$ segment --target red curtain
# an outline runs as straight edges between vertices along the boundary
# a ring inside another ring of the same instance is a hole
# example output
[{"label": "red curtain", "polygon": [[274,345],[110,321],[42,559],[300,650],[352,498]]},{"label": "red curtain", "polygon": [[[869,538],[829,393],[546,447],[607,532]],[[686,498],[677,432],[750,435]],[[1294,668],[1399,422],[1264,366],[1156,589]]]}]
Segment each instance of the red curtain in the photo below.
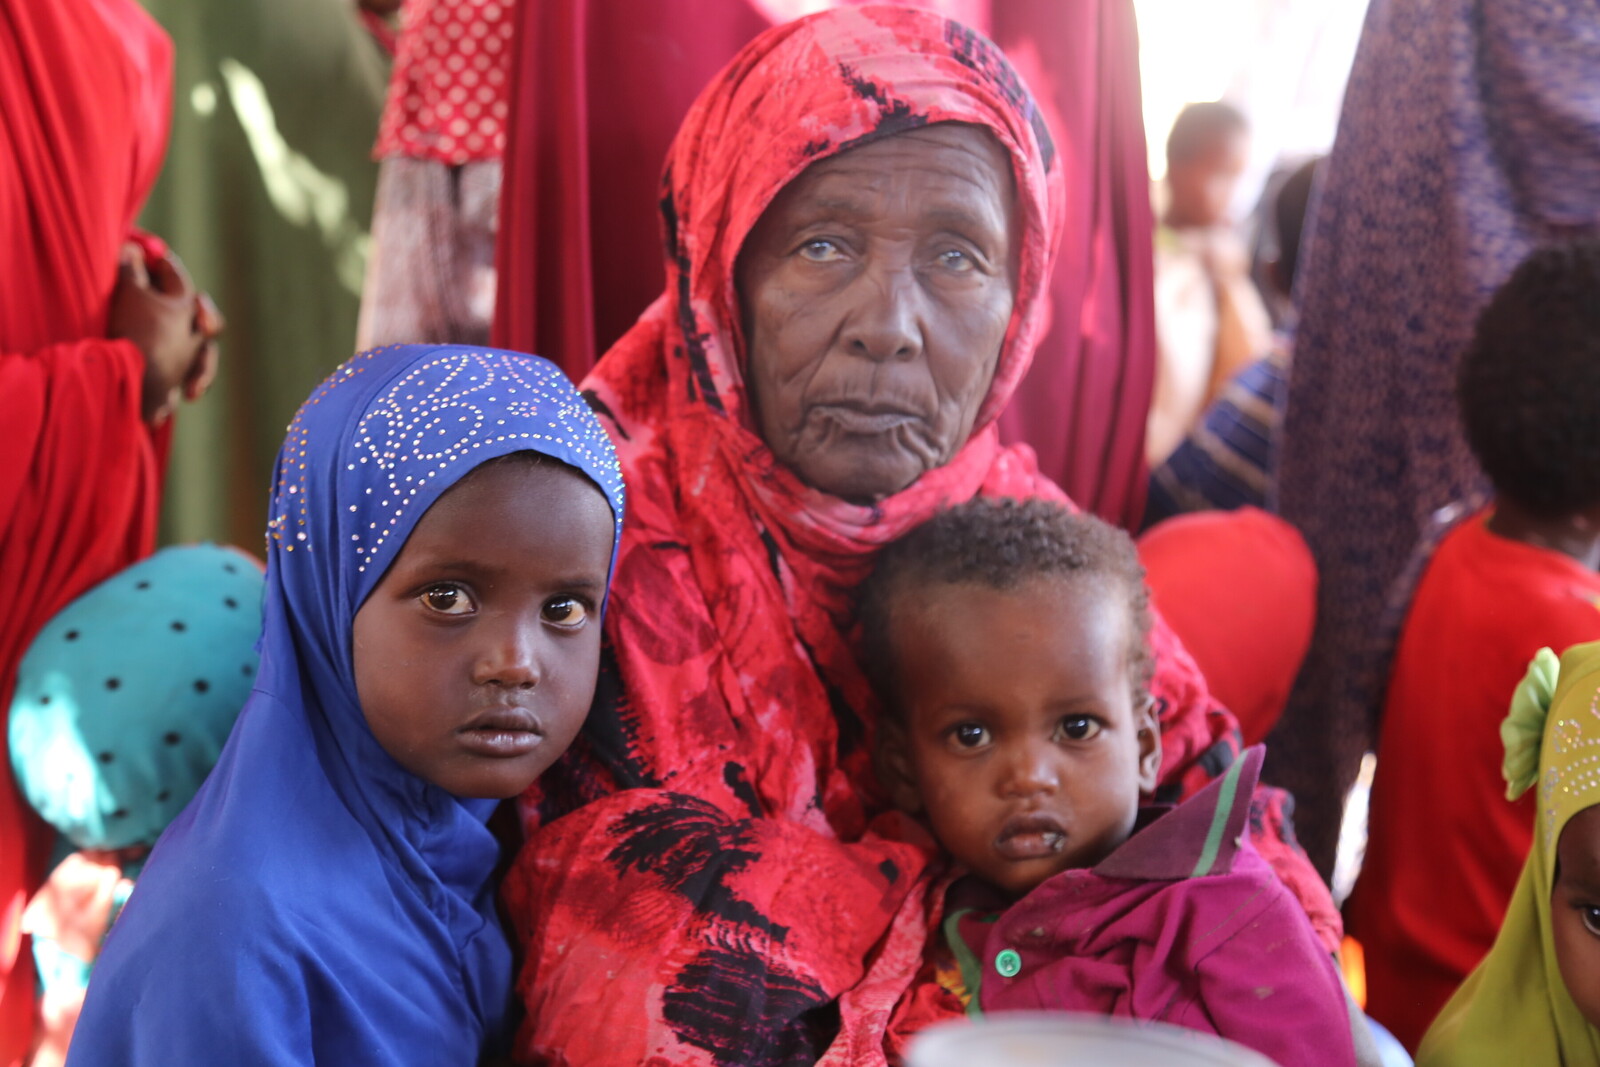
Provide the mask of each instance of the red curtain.
[{"label": "red curtain", "polygon": [[[0,397],[5,397],[5,432],[0,437],[0,582],[10,606],[0,619],[0,710],[9,708],[19,660],[37,631],[74,597],[151,550],[154,541],[162,449],[139,417],[144,357],[130,342],[103,339],[120,250],[164,154],[170,103],[171,45],[133,0],[0,0],[0,251],[8,265],[0,293]],[[49,836],[18,794],[7,758],[0,761],[0,1065],[17,1064],[27,1052],[32,1028],[34,973],[18,926],[22,909],[41,877]]]},{"label": "red curtain", "polygon": [[[789,0],[542,0],[520,4],[500,226],[495,344],[551,357],[577,380],[662,292],[664,281],[658,182],[669,144],[695,96],[737,49],[768,26],[807,7]],[[923,4],[973,25],[1000,44],[1029,83],[1050,123],[1067,177],[1069,208],[1052,286],[1053,326],[1001,424],[1003,436],[1035,448],[1042,469],[1083,506],[1121,525],[1136,525],[1144,497],[1143,435],[1154,372],[1151,218],[1137,63],[1137,32],[1130,0],[931,0]]]}]

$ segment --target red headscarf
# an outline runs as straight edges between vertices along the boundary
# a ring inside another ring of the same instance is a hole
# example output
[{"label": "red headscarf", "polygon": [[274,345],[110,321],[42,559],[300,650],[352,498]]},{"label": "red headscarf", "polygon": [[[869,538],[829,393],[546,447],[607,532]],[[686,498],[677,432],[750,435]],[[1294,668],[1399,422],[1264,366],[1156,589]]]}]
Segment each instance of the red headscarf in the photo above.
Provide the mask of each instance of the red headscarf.
[{"label": "red headscarf", "polygon": [[[0,244],[10,268],[0,289],[0,396],[5,398],[6,429],[0,440],[0,583],[12,605],[0,623],[0,708],[9,708],[18,662],[36,631],[79,593],[152,550],[159,486],[158,448],[140,417],[144,357],[131,342],[104,339],[119,250],[158,171],[166,145],[172,52],[167,38],[132,0],[0,0]],[[26,1053],[31,1030],[34,974],[18,929],[21,911],[40,878],[48,837],[14,788],[8,757],[0,765],[0,1063],[12,1065]]]},{"label": "red headscarf", "polygon": [[[584,741],[526,800],[528,841],[505,890],[529,954],[520,986],[531,1015],[517,1051],[570,1063],[812,1063],[829,1047],[850,1061],[881,1059],[890,1014],[913,980],[937,899],[927,891],[930,841],[906,819],[887,813],[870,765],[873,700],[852,643],[855,591],[880,547],[948,505],[980,495],[1064,497],[1037,472],[1030,450],[1000,446],[994,421],[1028,365],[1045,325],[1045,291],[1062,199],[1054,148],[1028,93],[1001,52],[971,30],[927,11],[885,6],[833,10],[769,30],[739,53],[692,107],[670,154],[663,184],[668,290],[603,360],[586,384],[615,441],[629,486],[630,508],[606,623],[612,649]],[[1021,253],[1015,305],[996,372],[971,438],[950,462],[874,506],[855,505],[806,486],[774,457],[750,422],[733,265],[745,237],[777,192],[815,160],[934,121],[979,124],[994,134],[1013,162]],[[1190,790],[1227,765],[1238,746],[1231,716],[1209,704],[1197,672],[1167,630],[1157,629],[1158,694],[1165,702],[1166,782]],[[1310,868],[1278,840],[1277,854],[1330,926],[1338,923]],[[552,822],[574,796],[596,801]]]}]

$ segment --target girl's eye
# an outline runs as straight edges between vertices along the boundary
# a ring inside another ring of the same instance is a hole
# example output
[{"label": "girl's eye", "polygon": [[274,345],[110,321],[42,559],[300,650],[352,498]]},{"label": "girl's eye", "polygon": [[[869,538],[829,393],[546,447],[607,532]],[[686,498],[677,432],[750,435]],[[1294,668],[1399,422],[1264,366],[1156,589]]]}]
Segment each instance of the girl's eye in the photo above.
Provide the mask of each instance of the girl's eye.
[{"label": "girl's eye", "polygon": [[1102,726],[1099,721],[1089,716],[1078,715],[1065,717],[1061,722],[1061,729],[1064,736],[1075,741],[1083,741],[1093,738],[1101,732]]},{"label": "girl's eye", "polygon": [[1593,935],[1600,937],[1600,907],[1592,906],[1583,906],[1579,909],[1585,928]]},{"label": "girl's eye", "polygon": [[468,614],[475,610],[475,604],[465,590],[454,584],[440,584],[424,590],[418,598],[426,608],[436,613],[456,616]]},{"label": "girl's eye", "polygon": [[581,625],[588,618],[588,609],[583,602],[573,597],[557,597],[544,604],[543,613],[545,620],[559,626],[574,628]]},{"label": "girl's eye", "polygon": [[984,727],[975,723],[962,723],[952,728],[949,735],[958,747],[970,749],[975,748],[987,743],[990,739],[989,731]]},{"label": "girl's eye", "polygon": [[976,266],[975,261],[964,251],[957,249],[948,249],[938,254],[939,262],[946,268],[959,272],[968,272],[974,270]]},{"label": "girl's eye", "polygon": [[834,261],[842,257],[842,251],[834,241],[826,239],[817,239],[805,242],[799,249],[799,254],[807,260],[820,263]]}]

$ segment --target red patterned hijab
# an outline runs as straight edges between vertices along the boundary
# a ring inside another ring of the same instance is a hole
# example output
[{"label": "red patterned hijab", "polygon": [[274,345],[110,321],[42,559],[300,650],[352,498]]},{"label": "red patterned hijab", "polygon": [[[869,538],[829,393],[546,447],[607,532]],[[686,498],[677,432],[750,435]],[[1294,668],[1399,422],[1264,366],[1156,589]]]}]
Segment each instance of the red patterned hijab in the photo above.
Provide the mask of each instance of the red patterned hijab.
[{"label": "red patterned hijab", "polygon": [[[1038,473],[1028,448],[1001,448],[994,425],[1048,325],[1046,287],[1063,199],[1055,146],[1019,77],[995,46],[967,28],[924,10],[876,6],[833,10],[772,29],[746,46],[697,99],[673,145],[663,180],[668,290],[602,360],[584,385],[615,440],[631,499],[606,627],[612,648],[584,741],[525,801],[529,840],[505,889],[529,957],[520,984],[530,1015],[518,1052],[568,1063],[778,1064],[815,1062],[829,1050],[850,1062],[881,1062],[890,1013],[911,987],[937,900],[928,891],[929,841],[907,820],[886,812],[869,761],[875,704],[852,644],[854,592],[880,547],[947,506],[980,495],[1064,497]],[[873,506],[856,505],[808,487],[775,459],[754,428],[747,403],[735,262],[745,238],[776,194],[814,161],[933,122],[964,122],[988,128],[1012,159],[1021,253],[1014,308],[993,381],[969,440],[950,462]],[[1187,792],[1227,766],[1238,744],[1230,715],[1211,706],[1192,663],[1161,626],[1157,693],[1166,701],[1166,781]]]}]

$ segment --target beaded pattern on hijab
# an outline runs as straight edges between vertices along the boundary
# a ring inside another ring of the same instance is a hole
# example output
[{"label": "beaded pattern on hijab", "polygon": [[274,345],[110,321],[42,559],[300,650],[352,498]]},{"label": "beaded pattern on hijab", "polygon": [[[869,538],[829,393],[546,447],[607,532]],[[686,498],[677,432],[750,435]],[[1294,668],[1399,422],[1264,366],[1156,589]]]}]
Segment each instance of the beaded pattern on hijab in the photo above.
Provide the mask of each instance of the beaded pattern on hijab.
[{"label": "beaded pattern on hijab", "polygon": [[[345,470],[370,463],[378,471],[376,508],[367,532],[351,533],[358,572],[364,572],[404,515],[406,507],[426,483],[463,460],[477,464],[476,451],[485,446],[519,439],[531,442],[556,442],[575,450],[588,472],[597,477],[608,497],[620,500],[623,492],[620,467],[602,430],[556,368],[501,353],[455,350],[411,368],[373,401],[354,428],[351,448],[357,457]],[[372,358],[386,350],[376,349],[351,359],[313,393],[289,427],[283,455],[297,457],[293,470],[281,469],[267,535],[291,554],[297,546],[312,551],[306,528],[315,507],[306,490],[306,457],[310,434],[303,424],[304,415],[332,391],[367,370]],[[529,399],[500,405],[498,390],[511,387]],[[496,405],[505,417],[489,418],[480,404]],[[429,464],[421,473],[401,474],[402,465]],[[515,421],[518,416],[543,418],[539,423]],[[443,379],[432,383],[442,366],[449,369]],[[620,541],[622,521],[618,513],[615,536]],[[375,485],[367,485],[362,492],[373,496]]]}]

